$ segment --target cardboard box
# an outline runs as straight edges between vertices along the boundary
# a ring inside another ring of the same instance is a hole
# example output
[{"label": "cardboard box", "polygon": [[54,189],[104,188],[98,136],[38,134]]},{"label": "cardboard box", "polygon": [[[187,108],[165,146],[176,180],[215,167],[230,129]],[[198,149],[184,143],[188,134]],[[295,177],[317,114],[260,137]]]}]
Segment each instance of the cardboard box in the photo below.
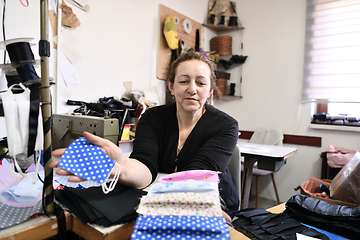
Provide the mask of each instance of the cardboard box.
[{"label": "cardboard box", "polygon": [[325,201],[331,204],[352,207],[356,207],[360,206],[360,204],[355,204],[353,203],[340,200],[331,198],[330,196],[326,196],[324,195],[318,191],[320,184],[324,184],[325,186],[329,188],[332,181],[328,179],[324,179],[320,180],[312,176],[305,182],[304,182],[295,188],[295,190],[299,190],[300,188],[300,194],[302,194],[308,196]]},{"label": "cardboard box", "polygon": [[360,205],[360,153],[356,152],[354,156],[350,160],[340,171],[334,178],[331,182],[330,187],[330,196],[335,199]]}]

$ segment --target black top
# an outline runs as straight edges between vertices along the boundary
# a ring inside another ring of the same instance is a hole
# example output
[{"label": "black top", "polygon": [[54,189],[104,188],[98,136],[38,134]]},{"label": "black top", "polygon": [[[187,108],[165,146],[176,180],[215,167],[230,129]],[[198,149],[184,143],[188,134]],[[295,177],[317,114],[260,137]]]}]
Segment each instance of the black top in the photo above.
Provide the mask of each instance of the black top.
[{"label": "black top", "polygon": [[133,149],[130,157],[139,160],[148,167],[152,174],[152,182],[156,179],[158,172],[165,173],[173,173],[177,165],[177,171],[195,170],[199,169],[217,171],[223,172],[219,175],[220,179],[219,187],[220,195],[227,206],[222,208],[232,217],[239,207],[239,197],[232,181],[230,173],[227,167],[236,145],[238,138],[238,123],[234,118],[210,105],[206,104],[206,111],[202,116],[189,135],[177,157],[177,150],[179,135],[178,123],[176,115],[176,103],[171,104],[159,106],[148,109],[141,117],[137,125]]}]

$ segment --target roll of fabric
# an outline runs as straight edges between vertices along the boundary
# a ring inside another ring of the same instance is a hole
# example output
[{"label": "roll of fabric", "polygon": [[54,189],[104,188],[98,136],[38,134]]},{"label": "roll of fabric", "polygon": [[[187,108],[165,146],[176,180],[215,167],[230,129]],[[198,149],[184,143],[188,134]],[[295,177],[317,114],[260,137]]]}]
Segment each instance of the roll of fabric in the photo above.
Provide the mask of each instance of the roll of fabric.
[{"label": "roll of fabric", "polygon": [[232,36],[222,35],[221,36],[217,36],[212,38],[210,41],[210,45],[211,51],[217,51],[215,52],[219,55],[232,55]]}]

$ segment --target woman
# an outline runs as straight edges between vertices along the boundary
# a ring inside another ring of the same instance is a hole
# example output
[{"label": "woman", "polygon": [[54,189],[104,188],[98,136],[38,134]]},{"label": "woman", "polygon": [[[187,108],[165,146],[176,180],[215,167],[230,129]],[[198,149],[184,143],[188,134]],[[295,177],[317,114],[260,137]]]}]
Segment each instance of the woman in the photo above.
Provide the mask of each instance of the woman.
[{"label": "woman", "polygon": [[[220,195],[224,201],[224,211],[230,216],[224,215],[229,222],[239,207],[239,198],[232,182],[230,173],[227,167],[235,147],[238,137],[238,125],[237,121],[225,113],[205,103],[216,87],[215,82],[215,73],[216,65],[200,53],[192,52],[182,54],[177,60],[172,63],[167,73],[169,90],[174,97],[176,102],[166,105],[150,108],[142,115],[136,129],[133,151],[129,157],[123,155],[120,149],[109,141],[85,132],[84,136],[90,143],[100,146],[110,158],[121,166],[119,181],[125,185],[141,189],[146,187],[155,180],[158,172],[169,173],[188,170],[203,169],[222,172],[219,185]],[[53,151],[53,156],[61,156],[65,150],[61,149]],[[58,169],[56,174],[70,174],[62,169]],[[81,181],[79,177],[73,176],[68,181]],[[54,161],[50,167],[55,167],[58,163]]]}]

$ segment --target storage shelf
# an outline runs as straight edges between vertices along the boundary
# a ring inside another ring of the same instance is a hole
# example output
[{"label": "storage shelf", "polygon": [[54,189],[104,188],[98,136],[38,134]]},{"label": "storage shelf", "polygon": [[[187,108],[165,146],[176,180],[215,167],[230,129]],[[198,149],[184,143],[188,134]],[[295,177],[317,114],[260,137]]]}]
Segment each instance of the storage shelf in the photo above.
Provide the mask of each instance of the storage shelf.
[{"label": "storage shelf", "polygon": [[227,31],[240,30],[244,29],[244,27],[234,26],[224,26],[214,25],[208,24],[204,24],[202,25],[210,29],[217,31]]}]

